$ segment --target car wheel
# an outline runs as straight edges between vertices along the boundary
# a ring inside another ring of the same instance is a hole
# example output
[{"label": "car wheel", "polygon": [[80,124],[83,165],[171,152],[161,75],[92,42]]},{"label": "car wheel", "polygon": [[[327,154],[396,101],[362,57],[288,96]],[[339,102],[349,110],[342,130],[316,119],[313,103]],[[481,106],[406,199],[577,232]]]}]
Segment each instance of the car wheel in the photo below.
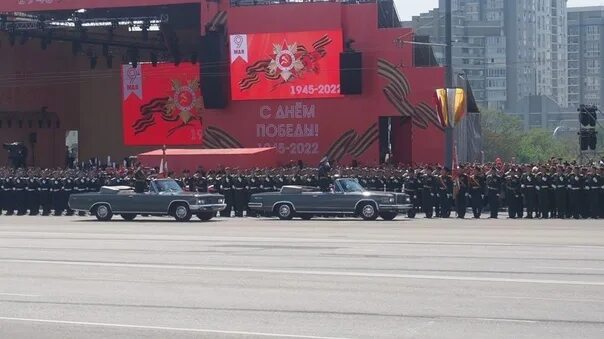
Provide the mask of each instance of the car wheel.
[{"label": "car wheel", "polygon": [[300,218],[303,220],[306,220],[307,221],[312,219],[313,215],[309,214],[302,214],[301,216],[300,214]]},{"label": "car wheel", "polygon": [[376,220],[378,216],[378,213],[376,208],[374,204],[370,203],[367,203],[362,206],[360,210],[361,212],[361,217],[365,220],[369,221]]},{"label": "car wheel", "polygon": [[197,216],[201,221],[208,221],[215,217],[215,213],[211,212],[207,212],[205,213],[198,213]]},{"label": "car wheel", "polygon": [[293,217],[293,210],[291,205],[289,204],[281,204],[276,207],[276,213],[278,217],[282,220],[291,220]]},{"label": "car wheel", "polygon": [[133,221],[136,217],[138,215],[134,214],[128,213],[126,214],[121,214],[121,216],[124,220],[129,221]]},{"label": "car wheel", "polygon": [[93,212],[98,221],[109,221],[113,218],[113,214],[109,205],[107,204],[101,204],[96,206]]},{"label": "car wheel", "polygon": [[412,218],[411,219],[415,218],[416,214],[415,210],[413,209],[412,209],[408,211],[407,214],[408,218]]},{"label": "car wheel", "polygon": [[187,204],[182,203],[174,206],[173,211],[173,215],[177,222],[187,222],[191,220],[192,214]]},{"label": "car wheel", "polygon": [[381,213],[380,216],[383,220],[390,221],[394,220],[398,214],[394,212],[383,212],[385,213]]}]

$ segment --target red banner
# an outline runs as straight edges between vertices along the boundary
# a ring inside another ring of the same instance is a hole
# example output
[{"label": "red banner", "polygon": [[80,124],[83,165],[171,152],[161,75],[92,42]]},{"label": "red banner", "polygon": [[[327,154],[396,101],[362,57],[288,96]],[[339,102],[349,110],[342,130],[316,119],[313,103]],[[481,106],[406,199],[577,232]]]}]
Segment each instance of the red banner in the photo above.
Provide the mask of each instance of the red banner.
[{"label": "red banner", "polygon": [[150,64],[140,64],[136,69],[129,65],[122,66],[123,118],[124,144],[129,146],[138,145],[193,145],[202,143],[202,114],[203,102],[199,87],[199,66],[188,63],[184,63],[177,66],[170,63],[154,66]]},{"label": "red banner", "polygon": [[277,33],[237,34],[230,36],[231,64],[231,87],[233,100],[282,99],[321,98],[331,98],[340,96],[340,71],[339,56],[342,51],[342,31],[312,31],[310,32]]}]

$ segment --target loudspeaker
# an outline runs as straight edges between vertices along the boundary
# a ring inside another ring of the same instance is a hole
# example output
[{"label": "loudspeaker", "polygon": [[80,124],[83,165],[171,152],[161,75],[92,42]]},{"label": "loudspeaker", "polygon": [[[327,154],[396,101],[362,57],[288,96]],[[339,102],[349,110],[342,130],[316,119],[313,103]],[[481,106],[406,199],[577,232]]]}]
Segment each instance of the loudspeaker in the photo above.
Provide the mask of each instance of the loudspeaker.
[{"label": "loudspeaker", "polygon": [[37,133],[35,132],[33,132],[29,134],[29,141],[32,145],[33,144],[37,143]]},{"label": "loudspeaker", "polygon": [[201,38],[200,69],[200,85],[205,109],[222,109],[226,107],[228,103],[228,75],[229,63],[226,51],[226,33],[215,31],[211,31]]},{"label": "loudspeaker", "polygon": [[350,52],[344,52],[340,54],[340,74],[341,94],[348,95],[355,95],[362,94],[362,53],[348,51]]}]

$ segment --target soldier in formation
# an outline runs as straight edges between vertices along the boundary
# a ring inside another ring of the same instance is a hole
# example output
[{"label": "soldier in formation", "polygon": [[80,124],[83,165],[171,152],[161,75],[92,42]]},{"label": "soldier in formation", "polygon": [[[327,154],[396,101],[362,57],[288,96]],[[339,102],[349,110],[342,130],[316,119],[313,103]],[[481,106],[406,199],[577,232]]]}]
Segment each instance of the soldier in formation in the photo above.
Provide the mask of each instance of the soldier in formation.
[{"label": "soldier in formation", "polygon": [[[604,218],[604,168],[599,166],[581,166],[574,164],[551,163],[543,166],[507,164],[467,165],[453,171],[437,166],[423,166],[411,168],[388,167],[374,168],[335,168],[319,173],[319,169],[294,166],[285,168],[245,170],[225,169],[206,172],[200,168],[192,175],[188,172],[175,179],[186,190],[197,192],[216,192],[224,195],[227,208],[220,214],[225,217],[257,216],[247,207],[250,196],[256,193],[276,191],[287,185],[301,185],[329,191],[333,176],[356,178],[367,190],[378,191],[403,192],[410,196],[412,207],[407,216],[413,218],[420,212],[427,217],[449,218],[453,211],[458,218],[463,218],[470,207],[474,218],[481,218],[484,210],[488,210],[490,218],[497,218],[501,209],[506,208],[510,219],[557,218]],[[154,170],[137,168],[70,170],[12,169],[0,168],[0,214],[13,215],[73,215],[67,203],[71,194],[98,191],[103,185],[125,185],[135,187],[140,191],[145,189],[143,182],[156,175]]]}]

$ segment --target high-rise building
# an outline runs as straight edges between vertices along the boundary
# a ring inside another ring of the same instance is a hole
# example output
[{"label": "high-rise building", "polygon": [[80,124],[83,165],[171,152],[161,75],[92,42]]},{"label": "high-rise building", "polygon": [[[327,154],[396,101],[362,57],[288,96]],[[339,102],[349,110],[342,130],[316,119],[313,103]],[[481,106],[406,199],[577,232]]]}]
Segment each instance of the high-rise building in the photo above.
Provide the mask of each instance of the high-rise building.
[{"label": "high-rise building", "polygon": [[[453,0],[453,63],[455,72],[465,74],[471,85],[478,104],[482,107],[524,115],[526,127],[539,127],[541,122],[529,123],[530,97],[540,96],[557,106],[566,108],[568,104],[568,83],[566,0]],[[429,12],[413,18],[412,22],[404,24],[414,27],[420,35],[429,35],[433,43],[445,43],[445,25],[444,0],[441,0],[440,7]],[[444,64],[444,51],[438,51],[437,58]]]},{"label": "high-rise building", "polygon": [[604,5],[595,7],[587,7],[569,8],[568,13],[568,57],[569,79],[569,105],[574,108],[581,104],[594,104],[602,108],[604,104],[604,74],[602,69],[604,61]]}]

